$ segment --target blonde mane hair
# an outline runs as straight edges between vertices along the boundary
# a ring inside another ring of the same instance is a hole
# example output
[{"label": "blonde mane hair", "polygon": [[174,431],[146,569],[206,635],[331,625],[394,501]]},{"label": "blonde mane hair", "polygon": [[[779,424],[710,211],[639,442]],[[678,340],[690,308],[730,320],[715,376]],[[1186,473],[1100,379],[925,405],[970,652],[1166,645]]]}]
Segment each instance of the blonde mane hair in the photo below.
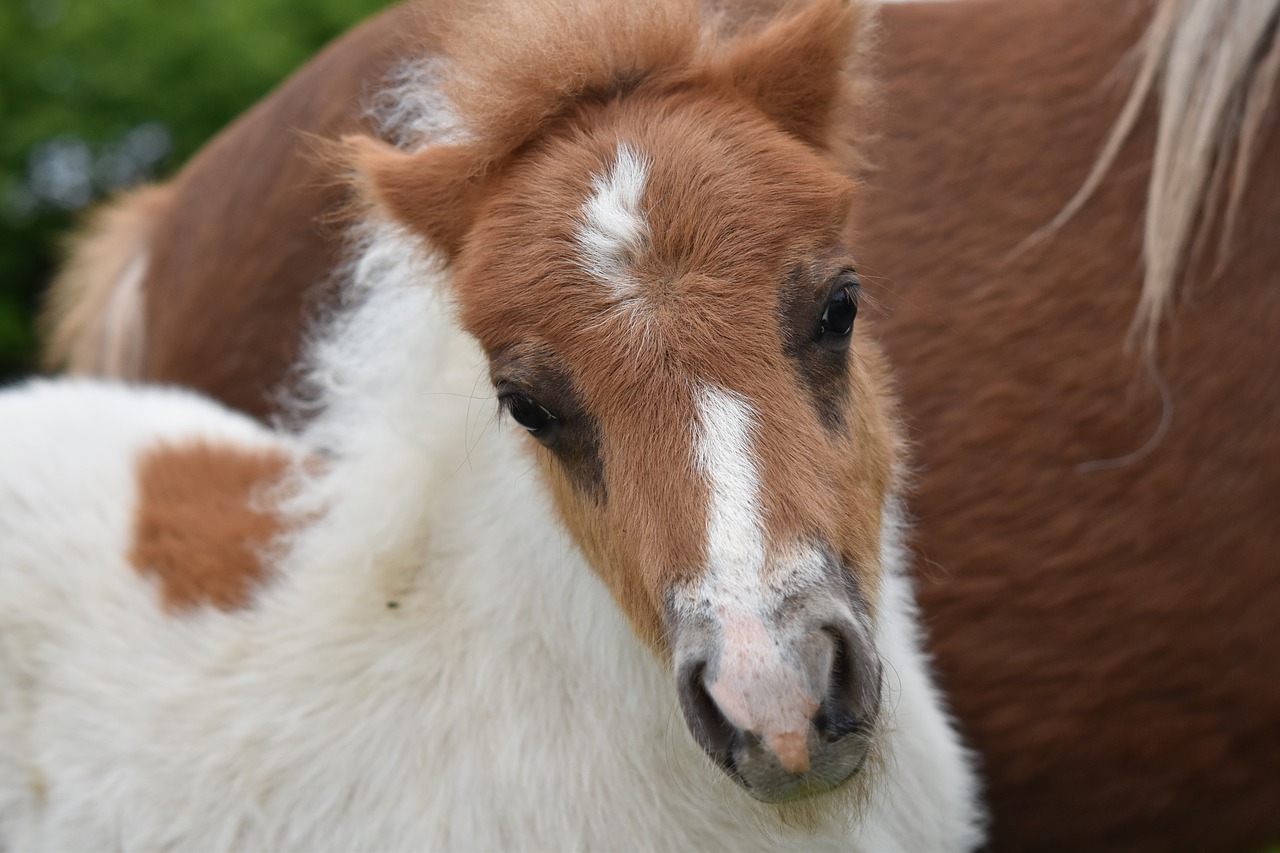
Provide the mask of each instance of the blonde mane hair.
[{"label": "blonde mane hair", "polygon": [[[1154,352],[1160,324],[1168,312],[1185,266],[1200,254],[1221,208],[1218,270],[1229,253],[1229,242],[1255,150],[1269,117],[1280,72],[1280,0],[1161,0],[1139,49],[1142,62],[1126,102],[1088,176],[1056,218],[1026,241],[1033,242],[1052,233],[1077,213],[1097,189],[1136,126],[1143,107],[1154,89],[1160,97],[1156,142],[1147,199],[1143,246],[1144,274],[1143,289],[1131,329],[1131,340],[1140,340],[1147,354]],[[1226,187],[1226,205],[1218,207]]]}]

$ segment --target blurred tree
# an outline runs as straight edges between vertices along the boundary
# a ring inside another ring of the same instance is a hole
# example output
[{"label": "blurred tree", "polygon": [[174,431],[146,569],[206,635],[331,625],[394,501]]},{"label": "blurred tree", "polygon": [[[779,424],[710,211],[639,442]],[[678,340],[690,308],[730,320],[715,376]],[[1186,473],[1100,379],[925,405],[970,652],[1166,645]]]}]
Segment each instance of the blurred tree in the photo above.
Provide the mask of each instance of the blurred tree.
[{"label": "blurred tree", "polygon": [[6,0],[0,4],[0,382],[30,372],[35,366],[34,314],[38,300],[59,256],[58,239],[71,228],[76,212],[116,190],[169,173],[211,136],[333,37],[389,2],[385,0],[58,0]]}]

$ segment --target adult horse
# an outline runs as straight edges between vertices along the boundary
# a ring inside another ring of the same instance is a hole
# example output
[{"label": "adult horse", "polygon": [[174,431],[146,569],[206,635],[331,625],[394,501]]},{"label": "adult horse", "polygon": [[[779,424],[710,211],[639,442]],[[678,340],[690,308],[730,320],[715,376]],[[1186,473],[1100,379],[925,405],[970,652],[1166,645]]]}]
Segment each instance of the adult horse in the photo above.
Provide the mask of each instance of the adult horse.
[{"label": "adult horse", "polygon": [[[896,368],[917,451],[916,542],[930,580],[921,591],[943,679],[988,780],[995,845],[1005,849],[1248,849],[1278,839],[1280,648],[1272,636],[1280,610],[1280,532],[1269,517],[1280,496],[1272,434],[1280,406],[1280,359],[1273,344],[1279,325],[1280,134],[1265,119],[1277,76],[1276,3],[973,0],[887,7],[883,12],[881,141],[857,235],[862,265],[886,315],[879,326]],[[66,276],[55,354],[76,368],[192,385],[258,416],[268,416],[296,358],[308,316],[323,309],[338,250],[331,230],[345,198],[317,169],[308,135],[335,136],[364,124],[367,96],[394,67],[411,12],[400,8],[351,33],[215,140],[170,185],[136,196],[105,215]],[[1055,219],[1083,185],[1074,215]]]}]

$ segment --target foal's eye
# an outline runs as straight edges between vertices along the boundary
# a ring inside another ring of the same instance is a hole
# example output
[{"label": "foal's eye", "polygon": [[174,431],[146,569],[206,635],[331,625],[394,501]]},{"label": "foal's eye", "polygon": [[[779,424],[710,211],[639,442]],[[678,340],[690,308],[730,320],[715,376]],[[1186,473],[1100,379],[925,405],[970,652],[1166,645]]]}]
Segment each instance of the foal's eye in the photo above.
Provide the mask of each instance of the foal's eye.
[{"label": "foal's eye", "polygon": [[529,396],[521,392],[508,392],[499,395],[500,404],[505,407],[514,420],[535,436],[542,434],[552,423],[558,420],[553,414]]},{"label": "foal's eye", "polygon": [[857,314],[857,299],[858,279],[850,274],[832,294],[826,305],[815,334],[815,340],[826,347],[835,348],[846,346]]}]

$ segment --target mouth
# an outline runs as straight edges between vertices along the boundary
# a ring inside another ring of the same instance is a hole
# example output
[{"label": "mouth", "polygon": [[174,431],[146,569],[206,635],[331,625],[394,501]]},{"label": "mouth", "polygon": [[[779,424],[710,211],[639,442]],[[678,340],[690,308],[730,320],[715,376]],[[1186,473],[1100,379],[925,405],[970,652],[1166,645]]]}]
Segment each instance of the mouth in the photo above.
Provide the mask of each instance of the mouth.
[{"label": "mouth", "polygon": [[771,766],[763,762],[750,770],[750,776],[739,774],[735,779],[752,797],[762,802],[778,804],[795,802],[830,793],[846,786],[859,775],[868,762],[871,751],[870,739],[859,738],[857,743],[848,745],[837,756],[815,761],[808,771],[797,773],[788,772],[781,765]]},{"label": "mouth", "polygon": [[771,740],[747,732],[733,755],[731,777],[754,798],[763,802],[778,803],[792,802],[832,792],[847,785],[864,770],[872,753],[874,725],[860,723],[853,729],[836,734],[829,728],[824,732],[820,713],[804,736],[802,748],[806,759],[801,770],[786,752],[778,750],[776,738]]}]

